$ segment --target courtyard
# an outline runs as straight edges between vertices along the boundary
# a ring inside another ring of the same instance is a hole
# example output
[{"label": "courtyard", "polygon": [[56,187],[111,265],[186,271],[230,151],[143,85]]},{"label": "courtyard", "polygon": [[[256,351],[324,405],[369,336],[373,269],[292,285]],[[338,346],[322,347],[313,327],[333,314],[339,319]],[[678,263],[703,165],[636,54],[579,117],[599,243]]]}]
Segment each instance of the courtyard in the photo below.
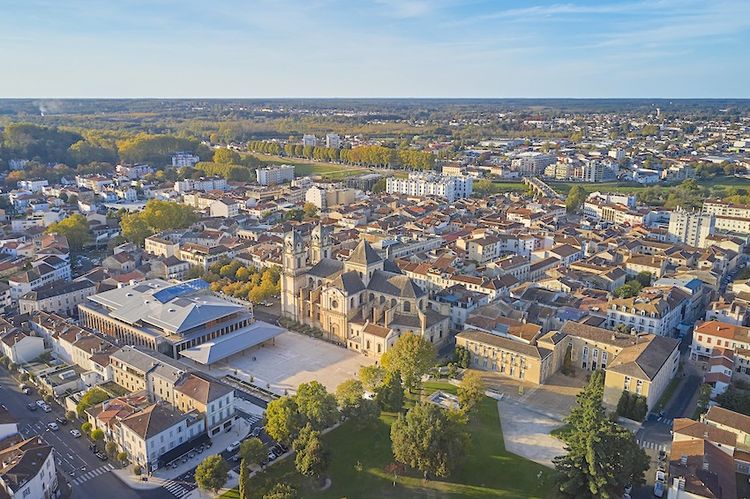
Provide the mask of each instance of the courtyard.
[{"label": "courtyard", "polygon": [[358,353],[324,341],[293,332],[287,331],[274,338],[275,340],[232,356],[207,368],[202,368],[215,376],[230,374],[280,394],[295,391],[300,384],[316,380],[325,386],[332,393],[338,385],[345,380],[356,377],[360,367],[374,364],[374,359],[365,357]]}]

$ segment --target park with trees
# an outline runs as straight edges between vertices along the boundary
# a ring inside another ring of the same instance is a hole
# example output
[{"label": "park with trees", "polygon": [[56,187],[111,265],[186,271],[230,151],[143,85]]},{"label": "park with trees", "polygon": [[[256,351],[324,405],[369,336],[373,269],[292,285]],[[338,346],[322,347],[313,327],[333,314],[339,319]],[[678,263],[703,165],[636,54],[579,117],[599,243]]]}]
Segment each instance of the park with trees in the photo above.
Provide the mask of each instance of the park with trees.
[{"label": "park with trees", "polygon": [[[456,386],[441,380],[424,380],[423,376],[432,373],[436,365],[435,355],[427,341],[422,345],[405,335],[399,340],[387,365],[362,367],[357,379],[345,381],[331,394],[316,382],[301,385],[297,394],[283,397],[270,403],[266,414],[268,435],[292,447],[296,456],[278,462],[249,478],[247,488],[252,491],[251,497],[273,497],[281,482],[294,490],[287,497],[364,497],[481,496],[546,497],[553,488],[554,471],[505,451],[496,401],[485,396],[480,376],[467,376]],[[460,410],[448,410],[427,401],[427,397],[437,390],[457,395],[460,402]],[[408,388],[397,369],[415,365],[405,377],[412,382]],[[229,498],[241,497],[237,488],[224,495]]]}]

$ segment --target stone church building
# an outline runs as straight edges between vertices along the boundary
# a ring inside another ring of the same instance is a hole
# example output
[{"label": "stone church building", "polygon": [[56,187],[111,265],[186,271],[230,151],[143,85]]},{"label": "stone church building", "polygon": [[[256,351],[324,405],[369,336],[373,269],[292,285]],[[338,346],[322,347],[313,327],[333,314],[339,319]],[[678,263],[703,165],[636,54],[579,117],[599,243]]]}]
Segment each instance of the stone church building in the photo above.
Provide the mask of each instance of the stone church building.
[{"label": "stone church building", "polygon": [[281,297],[282,313],[285,317],[323,330],[329,339],[369,356],[378,358],[393,345],[401,334],[408,332],[420,335],[439,349],[449,339],[449,317],[437,312],[438,307],[430,301],[427,293],[414,280],[403,274],[393,261],[382,258],[368,242],[361,240],[345,262],[331,258],[332,249],[331,228],[318,225],[312,231],[309,246],[296,230],[285,235],[283,257],[283,271],[281,279]]}]

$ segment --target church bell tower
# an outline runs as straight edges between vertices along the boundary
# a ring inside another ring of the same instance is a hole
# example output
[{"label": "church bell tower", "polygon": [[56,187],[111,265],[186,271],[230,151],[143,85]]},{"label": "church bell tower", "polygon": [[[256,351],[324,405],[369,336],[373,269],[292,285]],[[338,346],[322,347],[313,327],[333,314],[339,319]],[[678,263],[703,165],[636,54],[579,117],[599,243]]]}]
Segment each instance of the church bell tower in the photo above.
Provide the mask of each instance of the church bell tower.
[{"label": "church bell tower", "polygon": [[286,317],[299,321],[299,316],[297,302],[299,295],[299,291],[304,285],[305,273],[307,269],[306,261],[307,251],[302,237],[297,231],[293,231],[286,234],[284,238],[283,262],[283,267],[281,279],[281,308],[282,314]]}]

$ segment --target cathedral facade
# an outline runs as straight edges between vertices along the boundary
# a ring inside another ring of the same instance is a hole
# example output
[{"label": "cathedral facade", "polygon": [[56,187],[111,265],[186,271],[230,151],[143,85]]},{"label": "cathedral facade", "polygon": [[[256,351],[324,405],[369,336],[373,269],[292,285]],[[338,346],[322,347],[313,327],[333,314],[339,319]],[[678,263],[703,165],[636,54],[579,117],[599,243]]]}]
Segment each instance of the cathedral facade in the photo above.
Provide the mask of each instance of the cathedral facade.
[{"label": "cathedral facade", "polygon": [[360,241],[347,260],[343,261],[332,258],[331,228],[318,225],[312,230],[309,246],[298,232],[294,231],[285,235],[281,284],[281,303],[283,316],[294,321],[318,328],[325,332],[327,338],[367,355],[378,358],[393,345],[400,335],[409,332],[421,336],[439,349],[449,339],[449,317],[438,313],[436,304],[430,301],[428,294],[414,280],[403,274],[393,261],[384,258],[365,240]]}]

